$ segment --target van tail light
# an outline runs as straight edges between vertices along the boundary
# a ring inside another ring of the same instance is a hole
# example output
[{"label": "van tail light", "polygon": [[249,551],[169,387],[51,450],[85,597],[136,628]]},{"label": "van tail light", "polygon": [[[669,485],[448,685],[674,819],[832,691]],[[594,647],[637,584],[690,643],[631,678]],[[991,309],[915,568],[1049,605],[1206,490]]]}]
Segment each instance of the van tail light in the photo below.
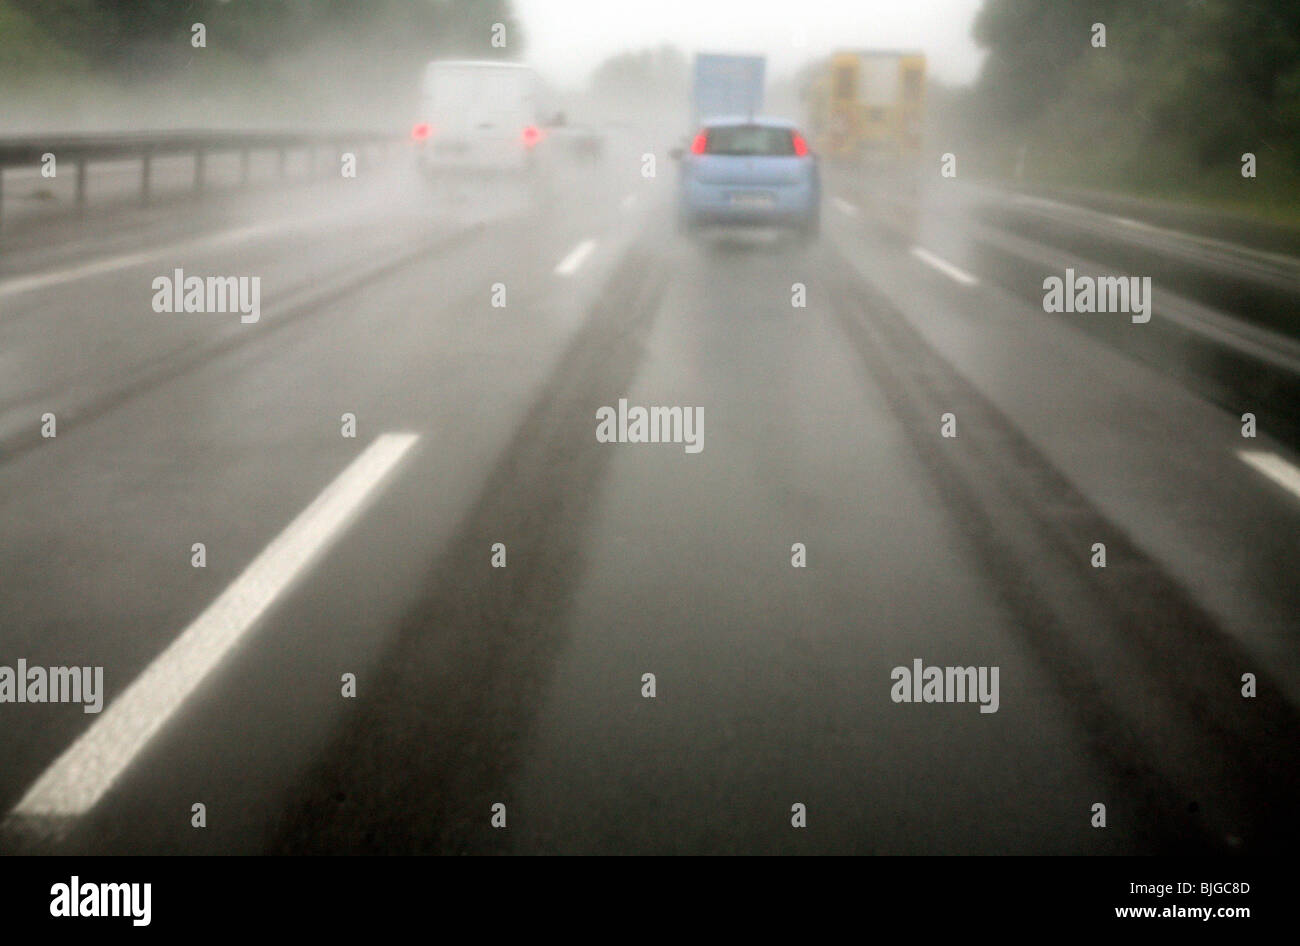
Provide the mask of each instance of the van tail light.
[{"label": "van tail light", "polygon": [[530,148],[537,144],[541,139],[542,135],[541,131],[536,126],[530,125],[523,129],[522,137],[525,146]]},{"label": "van tail light", "polygon": [[792,142],[795,155],[800,157],[807,156],[809,152],[809,148],[806,141],[802,135],[797,131],[792,133]]},{"label": "van tail light", "polygon": [[428,139],[432,136],[433,130],[432,126],[427,123],[418,123],[413,126],[411,133],[412,140],[419,141],[423,141]]},{"label": "van tail light", "polygon": [[708,136],[706,132],[701,131],[693,139],[690,150],[692,154],[701,155],[706,153]]}]

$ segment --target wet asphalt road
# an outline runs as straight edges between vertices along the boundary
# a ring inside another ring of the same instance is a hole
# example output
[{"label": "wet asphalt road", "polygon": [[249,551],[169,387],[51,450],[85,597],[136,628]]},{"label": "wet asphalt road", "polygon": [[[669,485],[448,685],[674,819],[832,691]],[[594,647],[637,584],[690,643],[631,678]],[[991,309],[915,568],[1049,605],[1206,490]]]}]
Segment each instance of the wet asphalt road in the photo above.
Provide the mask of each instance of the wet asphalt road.
[{"label": "wet asphalt road", "polygon": [[[1042,312],[1040,281],[1083,255],[1007,194],[954,184],[910,198],[831,175],[821,240],[723,230],[692,240],[671,230],[671,171],[649,181],[616,153],[596,168],[566,168],[539,200],[519,186],[474,183],[432,195],[397,165],[352,181],[42,224],[6,236],[0,291],[0,664],[102,666],[111,705],[371,443],[392,432],[419,438],[209,671],[178,674],[181,699],[141,747],[96,743],[122,770],[85,809],[7,825],[5,849],[97,853],[1070,853],[1267,852],[1296,841],[1300,497],[1241,459],[1243,449],[1298,463],[1284,405],[1293,348],[1242,328],[1229,298],[1199,294],[1195,278],[1158,286],[1153,319]],[[1,704],[0,802],[8,812],[98,718],[70,705]],[[175,270],[261,277],[261,319],[244,325],[236,313],[154,313],[150,280]],[[597,442],[597,409],[627,403],[701,408],[702,446]],[[890,671],[923,664],[999,668],[999,704],[894,702]],[[1139,266],[1165,234],[1142,234],[1105,264]],[[1274,353],[1268,382],[1233,364],[1254,345]],[[1261,436],[1243,440],[1240,414],[1257,412]],[[45,411],[59,418],[56,438],[39,436]],[[1268,278],[1285,287],[1290,269],[1275,260]],[[205,543],[207,567],[191,566],[194,542]],[[1244,673],[1256,675],[1258,696],[1242,698]],[[805,805],[807,828],[792,828],[792,805]],[[206,828],[191,826],[193,804],[206,805]],[[1107,567],[1092,567],[1095,542],[1106,544]],[[356,438],[341,436],[343,414],[356,416]]]}]

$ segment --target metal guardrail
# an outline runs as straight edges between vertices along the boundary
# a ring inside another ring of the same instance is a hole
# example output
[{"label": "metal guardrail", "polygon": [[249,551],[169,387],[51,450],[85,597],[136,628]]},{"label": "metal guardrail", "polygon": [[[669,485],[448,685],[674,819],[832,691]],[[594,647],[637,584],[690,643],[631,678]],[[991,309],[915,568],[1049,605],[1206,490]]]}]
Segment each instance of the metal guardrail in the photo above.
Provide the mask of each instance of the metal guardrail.
[{"label": "metal guardrail", "polygon": [[40,166],[48,154],[53,154],[59,162],[73,161],[76,168],[76,205],[80,210],[86,205],[88,164],[98,161],[139,159],[141,167],[140,201],[146,205],[152,196],[152,163],[154,158],[193,155],[194,191],[204,189],[206,159],[210,154],[235,152],[241,155],[241,184],[249,184],[250,155],[254,152],[274,151],[278,153],[279,177],[284,177],[288,152],[308,151],[314,172],[318,154],[323,151],[341,151],[392,147],[403,139],[391,133],[367,132],[313,132],[192,130],[168,132],[119,134],[55,134],[0,138],[0,222],[3,218],[3,173],[6,168]]}]

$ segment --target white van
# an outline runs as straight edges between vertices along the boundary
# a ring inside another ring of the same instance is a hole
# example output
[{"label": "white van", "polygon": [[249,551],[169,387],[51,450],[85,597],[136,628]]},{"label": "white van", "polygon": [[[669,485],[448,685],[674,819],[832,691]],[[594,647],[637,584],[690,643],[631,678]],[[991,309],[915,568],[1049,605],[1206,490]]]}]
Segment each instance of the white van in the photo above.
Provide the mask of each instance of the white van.
[{"label": "white van", "polygon": [[540,84],[534,71],[524,64],[488,61],[442,60],[429,63],[423,76],[420,113],[412,132],[418,166],[429,175],[444,171],[525,171],[535,164],[535,151],[542,138],[539,110]]}]

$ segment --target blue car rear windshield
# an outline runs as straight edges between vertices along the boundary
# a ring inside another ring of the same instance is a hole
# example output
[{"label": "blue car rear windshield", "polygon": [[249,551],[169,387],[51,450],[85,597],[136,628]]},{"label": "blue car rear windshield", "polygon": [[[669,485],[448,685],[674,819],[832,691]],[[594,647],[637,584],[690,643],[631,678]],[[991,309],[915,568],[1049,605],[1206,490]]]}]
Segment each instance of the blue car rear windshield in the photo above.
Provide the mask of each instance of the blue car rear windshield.
[{"label": "blue car rear windshield", "polygon": [[706,153],[716,155],[749,156],[794,156],[795,150],[792,135],[789,129],[757,125],[741,125],[737,126],[720,126],[706,129]]}]

